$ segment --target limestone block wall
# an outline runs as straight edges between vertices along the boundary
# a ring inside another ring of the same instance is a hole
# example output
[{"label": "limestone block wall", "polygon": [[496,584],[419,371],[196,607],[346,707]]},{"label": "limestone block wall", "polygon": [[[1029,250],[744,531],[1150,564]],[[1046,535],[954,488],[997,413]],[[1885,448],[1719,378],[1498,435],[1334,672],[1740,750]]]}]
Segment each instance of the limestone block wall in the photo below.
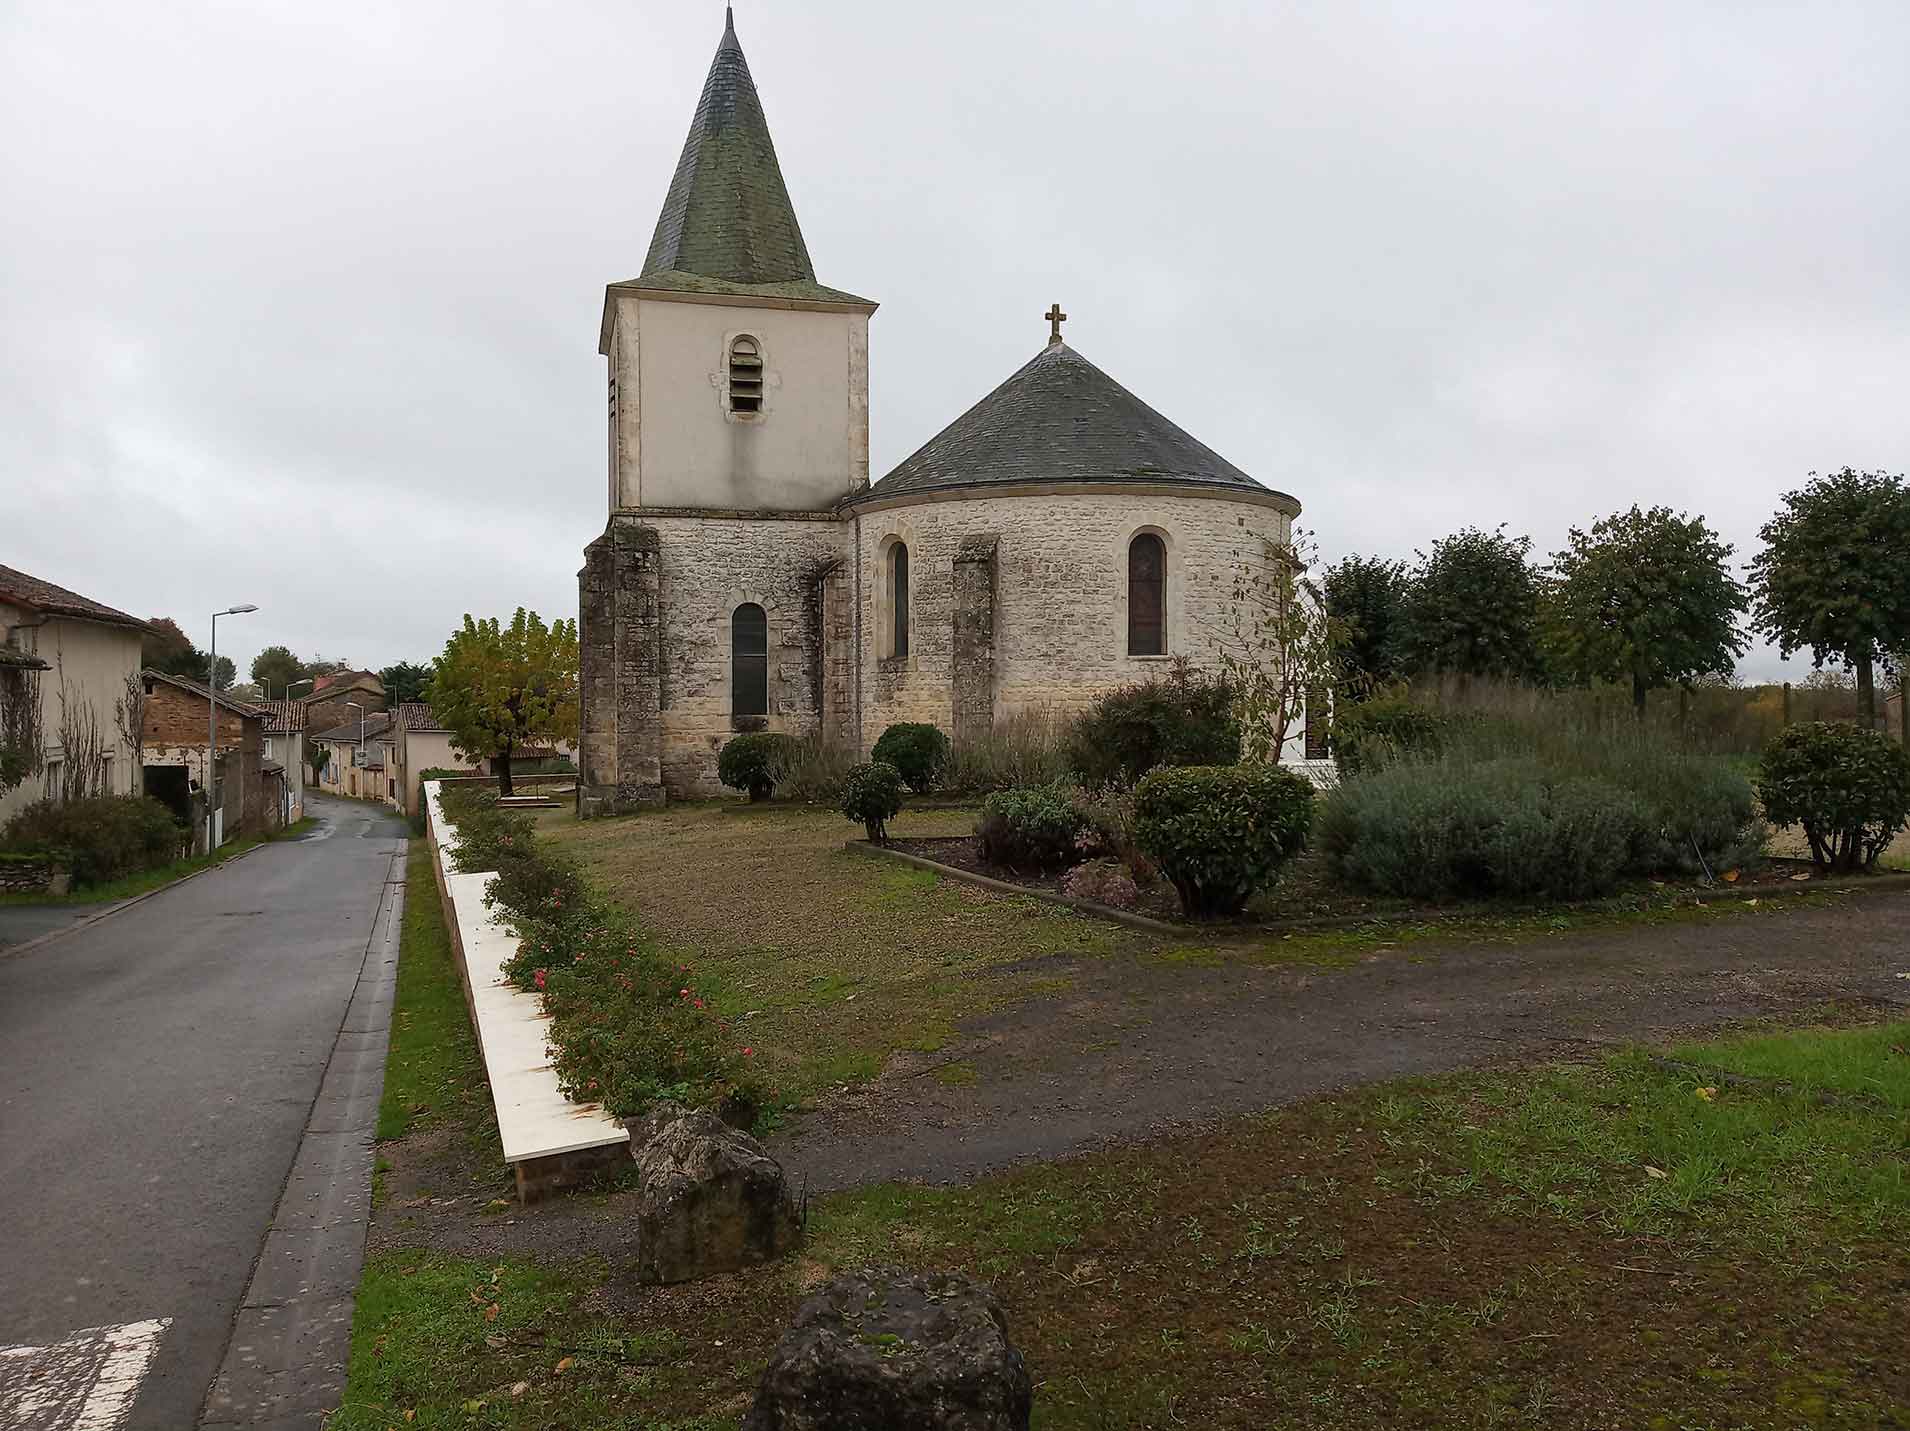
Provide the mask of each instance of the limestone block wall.
[{"label": "limestone block wall", "polygon": [[[1032,707],[1078,712],[1104,690],[1157,673],[1177,655],[1212,669],[1234,629],[1233,587],[1242,565],[1263,562],[1266,541],[1286,541],[1291,518],[1280,508],[1222,493],[1186,495],[1134,490],[1077,488],[1021,495],[968,497],[863,511],[854,518],[855,577],[864,619],[859,637],[861,679],[859,744],[865,752],[889,723],[924,720],[954,730],[956,690],[972,691],[979,614],[957,603],[958,567],[965,565],[969,605],[985,592],[978,567],[958,562],[965,540],[993,538],[993,710],[996,717]],[[1127,548],[1142,530],[1159,534],[1167,550],[1165,657],[1127,655]],[[910,650],[905,658],[887,655],[889,549],[897,539],[909,545]],[[964,631],[964,680],[957,682],[958,627]]]},{"label": "limestone block wall", "polygon": [[[842,600],[828,595],[832,580],[840,587],[846,554],[846,525],[833,514],[642,514],[640,521],[657,532],[662,620],[659,704],[663,787],[675,799],[726,794],[715,773],[721,746],[742,727],[800,735],[815,731],[833,689],[838,702],[849,677],[841,659],[825,663],[825,630],[850,623]],[[762,606],[768,619],[768,718],[738,723],[732,715],[731,617],[747,601]]]}]

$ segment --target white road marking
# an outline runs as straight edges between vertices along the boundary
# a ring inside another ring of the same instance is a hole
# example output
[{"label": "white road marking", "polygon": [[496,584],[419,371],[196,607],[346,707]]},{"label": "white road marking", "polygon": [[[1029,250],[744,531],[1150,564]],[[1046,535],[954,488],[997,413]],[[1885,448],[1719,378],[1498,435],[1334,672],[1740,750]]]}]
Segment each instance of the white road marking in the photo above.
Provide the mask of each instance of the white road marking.
[{"label": "white road marking", "polygon": [[0,1347],[0,1431],[115,1431],[123,1425],[171,1318],[159,1318],[122,1325],[81,1329],[49,1345]]}]

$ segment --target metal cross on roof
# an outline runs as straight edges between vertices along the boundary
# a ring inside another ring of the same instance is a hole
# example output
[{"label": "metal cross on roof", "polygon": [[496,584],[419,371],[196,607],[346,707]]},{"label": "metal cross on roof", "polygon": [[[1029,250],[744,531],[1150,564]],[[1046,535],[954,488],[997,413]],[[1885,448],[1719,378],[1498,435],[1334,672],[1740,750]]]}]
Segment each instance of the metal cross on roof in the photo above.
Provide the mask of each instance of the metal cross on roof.
[{"label": "metal cross on roof", "polygon": [[1044,316],[1051,324],[1051,331],[1050,344],[1062,342],[1061,323],[1067,319],[1068,315],[1061,310],[1058,302],[1051,305],[1050,309]]}]

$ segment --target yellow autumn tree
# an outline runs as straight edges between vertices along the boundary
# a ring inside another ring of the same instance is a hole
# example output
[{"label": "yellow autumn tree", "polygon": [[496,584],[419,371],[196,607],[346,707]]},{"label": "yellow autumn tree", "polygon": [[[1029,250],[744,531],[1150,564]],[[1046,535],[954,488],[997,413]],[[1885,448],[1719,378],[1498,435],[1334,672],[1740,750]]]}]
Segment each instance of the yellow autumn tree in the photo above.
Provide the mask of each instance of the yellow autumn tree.
[{"label": "yellow autumn tree", "polygon": [[466,613],[462,628],[451,636],[435,665],[427,692],[432,709],[451,735],[453,746],[466,761],[492,760],[502,796],[512,794],[512,758],[522,748],[576,740],[579,717],[579,648],[576,621],[560,619],[547,626],[537,614],[519,607],[507,628],[496,617],[478,621]]}]

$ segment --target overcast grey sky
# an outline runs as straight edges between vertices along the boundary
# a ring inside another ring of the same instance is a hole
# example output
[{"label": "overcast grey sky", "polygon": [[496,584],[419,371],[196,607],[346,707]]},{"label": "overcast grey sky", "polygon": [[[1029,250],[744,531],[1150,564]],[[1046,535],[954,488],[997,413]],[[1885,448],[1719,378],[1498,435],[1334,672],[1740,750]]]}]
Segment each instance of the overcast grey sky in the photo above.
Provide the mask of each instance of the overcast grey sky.
[{"label": "overcast grey sky", "polygon": [[[1910,468],[1910,5],[1878,3],[1163,4],[744,0],[736,19],[820,279],[882,302],[871,331],[873,468],[883,473],[1035,352],[1057,298],[1076,348],[1234,462],[1300,499],[1325,551],[1403,555],[1462,524],[1507,524],[1552,551],[1569,528],[1636,501],[1701,511],[1748,557],[1776,496],[1814,467]],[[603,373],[595,348],[603,283],[636,275],[724,19],[720,3],[572,0],[562,4],[0,0],[0,560],[141,615],[174,615],[203,646],[207,610],[249,600],[261,613],[222,623],[222,644],[241,664],[269,642],[378,665],[433,656],[462,613],[574,615],[580,550],[604,522]]]}]

